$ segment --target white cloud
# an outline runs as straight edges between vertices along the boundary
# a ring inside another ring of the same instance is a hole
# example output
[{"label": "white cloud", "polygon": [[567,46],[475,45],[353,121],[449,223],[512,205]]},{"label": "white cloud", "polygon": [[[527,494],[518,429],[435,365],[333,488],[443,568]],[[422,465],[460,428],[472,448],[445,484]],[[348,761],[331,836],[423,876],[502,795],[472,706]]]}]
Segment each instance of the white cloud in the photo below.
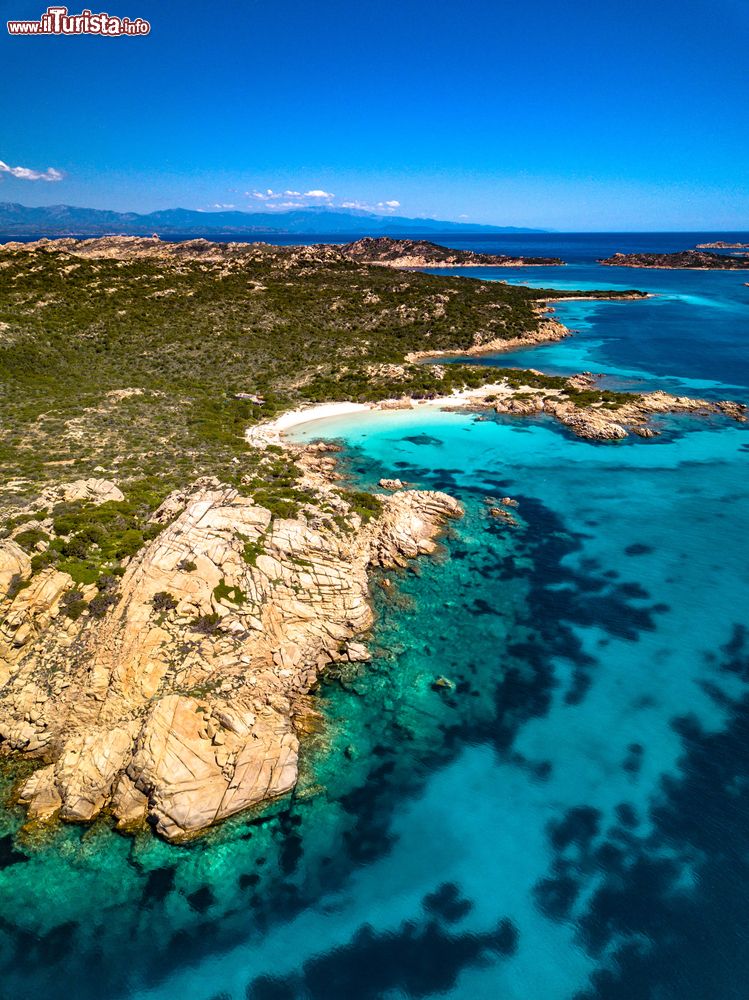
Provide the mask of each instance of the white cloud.
[{"label": "white cloud", "polygon": [[57,169],[50,167],[45,171],[42,172],[19,166],[12,167],[0,160],[0,173],[7,173],[16,178],[20,179],[33,181],[40,180],[48,182],[54,182],[63,180],[63,174]]},{"label": "white cloud", "polygon": [[263,192],[259,191],[245,192],[245,195],[261,201],[271,201],[283,196],[279,193],[275,193],[272,189],[268,189]]},{"label": "white cloud", "polygon": [[300,198],[311,199],[313,203],[320,199],[333,199],[333,195],[319,189],[312,190],[303,194],[299,191],[293,190],[286,190],[281,192],[269,188],[263,191],[254,190],[245,192],[245,196],[263,202],[269,203],[269,207],[280,207],[283,203],[280,199],[298,199]]},{"label": "white cloud", "polygon": [[245,198],[251,199],[250,206],[254,202],[262,202],[266,210],[294,209],[315,206],[338,207],[346,209],[354,209],[383,214],[391,213],[402,206],[396,198],[372,203],[353,198],[338,201],[334,194],[320,188],[313,188],[303,193],[297,190],[284,190],[283,192],[268,188],[264,190],[244,191]]},{"label": "white cloud", "polygon": [[236,207],[234,204],[214,203],[212,208],[218,210],[230,210]]}]

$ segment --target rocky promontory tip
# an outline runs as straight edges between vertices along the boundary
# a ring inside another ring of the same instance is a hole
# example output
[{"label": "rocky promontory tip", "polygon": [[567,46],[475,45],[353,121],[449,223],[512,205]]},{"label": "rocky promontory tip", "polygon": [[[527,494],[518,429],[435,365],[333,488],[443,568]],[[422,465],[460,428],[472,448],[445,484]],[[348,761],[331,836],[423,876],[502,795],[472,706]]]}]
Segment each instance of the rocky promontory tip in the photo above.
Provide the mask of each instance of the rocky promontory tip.
[{"label": "rocky promontory tip", "polygon": [[[192,836],[224,818],[287,793],[296,784],[300,735],[311,710],[307,696],[321,671],[333,661],[366,659],[369,653],[357,639],[373,622],[368,580],[370,566],[393,567],[435,549],[435,538],[447,519],[461,516],[460,504],[442,493],[407,490],[377,497],[379,513],[365,524],[335,491],[297,518],[278,518],[234,488],[207,480],[170,496],[154,515],[157,536],[131,559],[103,609],[96,602],[96,586],[79,586],[65,571],[50,566],[35,572],[24,546],[33,530],[43,537],[53,530],[51,518],[31,519],[0,544],[3,625],[0,634],[0,745],[4,754],[26,754],[42,764],[17,792],[32,818],[88,822],[107,809],[122,828],[147,821],[169,841]],[[87,503],[117,503],[113,482],[87,485]],[[299,456],[316,489],[326,477],[317,450]]]}]

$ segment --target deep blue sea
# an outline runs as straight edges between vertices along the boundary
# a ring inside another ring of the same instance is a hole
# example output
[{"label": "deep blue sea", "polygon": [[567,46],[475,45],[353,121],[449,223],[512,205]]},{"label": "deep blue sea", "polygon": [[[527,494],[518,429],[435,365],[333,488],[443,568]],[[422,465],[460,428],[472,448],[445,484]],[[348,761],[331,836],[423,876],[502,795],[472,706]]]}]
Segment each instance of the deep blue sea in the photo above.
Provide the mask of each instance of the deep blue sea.
[{"label": "deep blue sea", "polygon": [[[372,587],[379,617],[371,640],[374,662],[322,681],[318,696],[328,726],[306,744],[298,791],[260,817],[238,817],[187,847],[116,835],[106,825],[67,827],[36,841],[21,833],[22,815],[9,807],[0,813],[0,998],[18,1000],[127,998],[141,1000],[695,1000],[748,1000],[749,972],[749,427],[720,419],[664,419],[659,438],[608,443],[583,442],[552,421],[454,414],[431,407],[317,421],[296,431],[299,439],[331,438],[345,443],[344,465],[353,483],[370,488],[384,475],[459,495],[467,515],[451,528],[440,554],[390,576],[393,588]],[[604,371],[614,385],[663,388],[718,398],[749,399],[749,272],[653,271],[600,268],[594,259],[622,249],[687,249],[706,234],[545,236],[456,239],[453,245],[561,255],[567,268],[480,270],[479,280],[508,280],[562,288],[636,287],[656,293],[642,302],[559,303],[556,314],[578,334],[554,345],[483,360],[560,372]],[[516,529],[488,517],[485,499],[509,495],[518,500]],[[441,675],[454,686],[434,688]]]}]

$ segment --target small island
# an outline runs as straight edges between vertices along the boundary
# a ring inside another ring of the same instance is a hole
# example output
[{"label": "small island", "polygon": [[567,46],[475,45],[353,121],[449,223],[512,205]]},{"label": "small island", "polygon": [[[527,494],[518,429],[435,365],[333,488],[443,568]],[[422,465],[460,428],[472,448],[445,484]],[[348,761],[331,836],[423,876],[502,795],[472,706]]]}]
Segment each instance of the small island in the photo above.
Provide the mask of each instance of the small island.
[{"label": "small island", "polygon": [[749,249],[749,243],[734,242],[716,241],[718,242],[701,243],[696,245],[697,249]]},{"label": "small island", "polygon": [[725,255],[699,250],[686,250],[672,253],[616,253],[611,257],[597,260],[599,264],[607,266],[638,268],[728,270],[749,270],[749,254],[735,255]]}]

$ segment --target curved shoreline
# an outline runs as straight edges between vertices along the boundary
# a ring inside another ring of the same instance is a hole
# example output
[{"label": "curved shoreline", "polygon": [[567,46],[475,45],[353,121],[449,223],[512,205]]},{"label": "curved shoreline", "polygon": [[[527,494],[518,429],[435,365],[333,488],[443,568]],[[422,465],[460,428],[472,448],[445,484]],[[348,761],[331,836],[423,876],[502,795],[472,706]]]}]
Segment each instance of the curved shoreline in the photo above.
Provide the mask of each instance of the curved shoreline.
[{"label": "curved shoreline", "polygon": [[404,359],[407,363],[416,363],[432,359],[438,362],[440,358],[453,357],[472,357],[500,353],[509,353],[522,348],[529,348],[549,343],[554,343],[573,335],[573,331],[556,319],[548,315],[552,304],[576,301],[597,302],[637,301],[657,297],[656,293],[644,293],[638,293],[590,296],[584,295],[554,297],[543,300],[545,304],[538,309],[544,318],[540,329],[524,336],[507,339],[498,338],[463,349],[452,349],[435,352],[425,351],[409,352]]},{"label": "curved shoreline", "polygon": [[253,446],[263,448],[269,445],[285,445],[290,443],[286,437],[288,431],[332,417],[359,414],[375,411],[386,411],[475,405],[485,394],[511,395],[514,390],[509,390],[505,382],[497,383],[487,383],[479,387],[456,391],[448,395],[425,399],[418,399],[408,396],[369,403],[358,403],[350,401],[317,404],[287,412],[272,421],[256,425],[248,429],[245,439]]}]

